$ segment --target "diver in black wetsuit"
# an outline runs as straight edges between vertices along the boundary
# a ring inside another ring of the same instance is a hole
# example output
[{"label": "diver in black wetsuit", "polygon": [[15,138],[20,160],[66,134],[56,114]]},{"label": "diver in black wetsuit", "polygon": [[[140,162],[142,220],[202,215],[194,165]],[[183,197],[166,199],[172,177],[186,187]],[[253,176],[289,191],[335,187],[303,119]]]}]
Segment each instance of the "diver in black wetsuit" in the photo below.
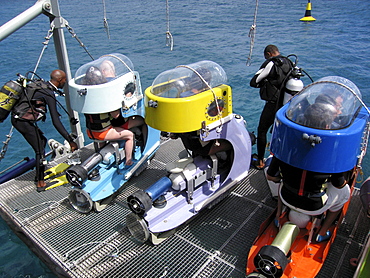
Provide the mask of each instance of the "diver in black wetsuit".
[{"label": "diver in black wetsuit", "polygon": [[37,125],[37,121],[45,119],[48,106],[54,127],[69,143],[72,152],[79,148],[65,128],[60,120],[58,111],[56,106],[57,102],[54,93],[56,91],[64,86],[66,82],[66,75],[64,71],[60,70],[54,70],[50,76],[50,81],[44,82],[46,86],[36,90],[35,91],[31,99],[28,100],[29,105],[17,110],[16,106],[13,108],[11,120],[12,125],[20,132],[31,146],[35,152],[36,160],[36,175],[35,180],[38,192],[44,191],[47,187],[44,177],[45,166],[44,163],[45,148],[47,141],[47,139]]},{"label": "diver in black wetsuit", "polygon": [[261,99],[266,101],[259,120],[257,136],[257,151],[258,161],[256,166],[259,170],[265,168],[264,158],[267,141],[267,132],[273,124],[277,110],[282,107],[282,105],[284,94],[282,87],[286,80],[286,78],[293,66],[291,61],[287,58],[280,55],[278,47],[274,45],[267,45],[264,51],[265,62],[261,66],[259,70],[250,81],[250,86],[256,88],[260,89],[260,95]]}]

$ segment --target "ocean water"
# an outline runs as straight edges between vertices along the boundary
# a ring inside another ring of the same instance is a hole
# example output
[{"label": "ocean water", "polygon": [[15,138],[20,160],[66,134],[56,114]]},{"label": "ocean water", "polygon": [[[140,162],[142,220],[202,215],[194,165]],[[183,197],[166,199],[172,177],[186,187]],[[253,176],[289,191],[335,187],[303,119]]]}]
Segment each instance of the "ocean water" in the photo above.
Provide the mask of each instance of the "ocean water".
[{"label": "ocean water", "polygon": [[[340,0],[312,1],[312,15],[316,18],[315,22],[304,23],[298,20],[304,16],[307,0],[258,0],[256,30],[251,65],[246,66],[251,44],[248,34],[254,19],[256,0],[235,0],[231,1],[213,0],[169,0],[169,27],[174,39],[173,52],[166,44],[167,21],[166,16],[166,1],[152,0],[105,0],[106,10],[110,34],[109,40],[103,24],[104,13],[102,0],[58,0],[62,15],[94,58],[111,53],[121,53],[129,57],[140,74],[143,90],[149,86],[158,74],[181,64],[188,64],[203,60],[211,60],[221,65],[227,74],[229,84],[233,89],[233,110],[246,119],[249,131],[256,131],[260,113],[264,103],[259,98],[258,90],[249,86],[249,81],[264,60],[263,49],[268,44],[276,44],[283,55],[296,54],[299,58],[298,66],[302,68],[315,80],[325,76],[336,75],[346,77],[355,83],[361,91],[365,103],[370,105],[370,83],[368,79],[370,66],[368,50],[370,43],[370,0],[356,0],[350,1]],[[33,71],[42,49],[49,26],[48,17],[40,16],[9,37],[0,42],[0,83],[16,78],[18,72],[24,75],[27,71]],[[0,277],[55,277],[50,271],[23,243],[8,227],[4,221],[0,220]],[[33,152],[20,134],[14,130],[5,158],[0,163],[0,171],[28,156],[33,157]],[[92,60],[70,33],[65,30],[65,34],[72,75],[83,64]],[[0,26],[34,4],[36,0],[0,0],[2,7],[0,11]],[[58,66],[56,61],[53,42],[51,40],[41,60],[37,72],[43,79],[48,79],[49,73]],[[61,141],[60,135],[55,131],[50,122],[39,124],[46,136]],[[9,118],[0,125],[0,140],[4,142],[11,126]],[[370,162],[368,153],[363,162],[364,177],[370,176]],[[67,116],[60,110],[64,122],[68,128]],[[310,84],[309,77],[302,77],[303,83]],[[64,104],[64,98],[58,99]]]}]

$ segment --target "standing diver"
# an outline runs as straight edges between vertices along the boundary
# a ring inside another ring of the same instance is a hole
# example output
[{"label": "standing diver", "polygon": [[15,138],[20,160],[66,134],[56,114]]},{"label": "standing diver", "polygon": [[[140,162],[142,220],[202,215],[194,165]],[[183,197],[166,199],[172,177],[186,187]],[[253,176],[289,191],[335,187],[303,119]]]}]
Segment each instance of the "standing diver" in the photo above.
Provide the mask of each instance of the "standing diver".
[{"label": "standing diver", "polygon": [[264,52],[265,61],[257,72],[250,81],[250,87],[259,88],[260,98],[265,101],[265,104],[259,120],[257,136],[257,151],[258,161],[256,166],[259,170],[265,168],[264,158],[267,141],[267,132],[274,122],[276,112],[283,105],[284,92],[282,89],[287,79],[287,76],[294,65],[292,63],[288,58],[281,55],[277,46],[273,45],[269,45],[265,47]]},{"label": "standing diver", "polygon": [[50,77],[50,82],[42,81],[42,85],[34,91],[32,95],[27,95],[26,91],[24,101],[21,100],[13,107],[11,119],[12,124],[23,136],[33,149],[35,153],[36,163],[36,172],[35,181],[37,188],[37,192],[43,192],[48,186],[44,180],[45,162],[45,148],[47,141],[47,139],[37,125],[37,121],[42,120],[44,121],[46,117],[47,107],[48,105],[53,125],[57,130],[69,143],[71,151],[75,151],[78,147],[71,136],[67,131],[60,120],[57,108],[57,101],[54,93],[63,88],[66,82],[66,75],[64,71],[58,69],[51,72]]}]

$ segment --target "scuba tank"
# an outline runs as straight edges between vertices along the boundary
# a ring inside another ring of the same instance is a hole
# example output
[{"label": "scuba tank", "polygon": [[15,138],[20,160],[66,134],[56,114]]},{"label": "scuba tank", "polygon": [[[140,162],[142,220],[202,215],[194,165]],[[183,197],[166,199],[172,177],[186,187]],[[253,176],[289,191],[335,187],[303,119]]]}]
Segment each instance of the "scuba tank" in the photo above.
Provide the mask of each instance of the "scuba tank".
[{"label": "scuba tank", "polygon": [[299,77],[290,77],[288,81],[286,82],[284,94],[283,105],[287,103],[291,98],[303,89],[304,85],[302,81],[302,80],[299,79]]},{"label": "scuba tank", "polygon": [[10,112],[14,106],[19,100],[24,91],[23,87],[20,83],[16,81],[10,80],[3,85],[0,91],[0,122],[3,122],[8,116]]}]

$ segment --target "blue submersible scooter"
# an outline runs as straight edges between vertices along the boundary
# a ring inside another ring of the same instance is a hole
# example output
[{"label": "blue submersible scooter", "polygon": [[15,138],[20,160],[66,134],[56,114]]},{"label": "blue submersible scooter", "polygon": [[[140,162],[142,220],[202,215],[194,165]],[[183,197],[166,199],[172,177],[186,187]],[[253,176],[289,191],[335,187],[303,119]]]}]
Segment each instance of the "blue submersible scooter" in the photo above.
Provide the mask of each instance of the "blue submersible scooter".
[{"label": "blue submersible scooter", "polygon": [[151,87],[146,89],[145,94],[146,122],[153,128],[169,133],[171,138],[180,138],[187,152],[179,154],[179,160],[166,164],[168,174],[157,181],[145,190],[138,190],[127,198],[128,205],[133,212],[126,217],[126,223],[133,237],[142,242],[149,240],[154,244],[159,244],[174,232],[176,228],[200,212],[203,208],[208,208],[218,202],[228,194],[234,186],[247,176],[250,165],[251,153],[251,139],[246,127],[243,117],[232,112],[232,92],[231,87],[224,84],[227,80],[224,70],[217,64],[211,61],[202,61],[192,64],[179,66],[174,69],[166,71],[157,76]]},{"label": "blue submersible scooter", "polygon": [[[277,159],[296,168],[324,175],[338,173],[343,173],[350,188],[354,188],[357,176],[361,169],[361,165],[366,152],[369,136],[369,116],[370,112],[367,106],[363,103],[361,93],[355,84],[346,78],[335,76],[329,76],[320,79],[303,88],[295,97],[277,112],[271,142],[271,151]],[[323,218],[315,212],[307,211],[292,205],[279,194],[279,198],[285,209],[278,220],[279,226],[275,221],[276,212],[272,213],[270,217],[261,225],[259,234],[249,251],[246,272],[249,277],[316,277],[325,261],[338,229],[348,209],[350,198],[344,205],[337,219],[329,226],[330,238],[323,241],[316,241],[315,236]],[[315,118],[309,116],[314,108],[322,114],[315,114]]]},{"label": "blue submersible scooter", "polygon": [[[118,191],[134,174],[136,175],[146,167],[159,146],[159,131],[147,126],[144,121],[145,114],[143,94],[141,88],[139,73],[135,71],[131,60],[123,54],[114,53],[114,54],[105,55],[80,67],[76,72],[75,76],[69,83],[70,88],[71,108],[85,115],[89,137],[94,140],[95,153],[82,163],[71,167],[66,172],[67,179],[73,187],[69,194],[69,201],[76,210],[82,213],[88,213],[93,209],[99,211],[106,207],[114,193]],[[131,129],[135,136],[135,142],[132,157],[133,165],[126,165],[125,152],[125,140],[107,142],[98,137],[100,133],[95,130],[104,132],[109,126],[112,110],[121,114],[122,123],[133,117],[140,124]]]}]

